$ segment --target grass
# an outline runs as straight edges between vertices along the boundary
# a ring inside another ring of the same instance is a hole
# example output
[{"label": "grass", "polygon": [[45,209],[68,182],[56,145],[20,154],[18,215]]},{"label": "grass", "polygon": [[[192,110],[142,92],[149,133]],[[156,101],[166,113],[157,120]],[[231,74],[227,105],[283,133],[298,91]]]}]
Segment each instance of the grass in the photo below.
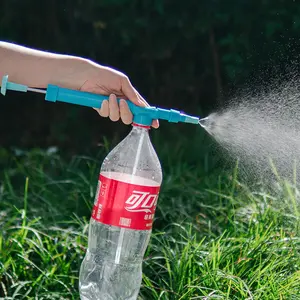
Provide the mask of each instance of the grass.
[{"label": "grass", "polygon": [[[162,139],[159,134],[155,134],[153,140],[163,164],[164,180],[152,236],[143,264],[143,282],[140,293],[140,299],[288,299],[300,299],[300,221],[299,192],[292,184],[280,182],[281,193],[271,194],[261,189],[255,192],[238,182],[236,167],[229,173],[221,170],[210,155],[202,136],[195,137],[193,145],[188,144],[192,136],[186,136],[175,144]],[[94,159],[87,157],[64,158],[50,151],[34,150],[13,155],[4,150],[0,151],[1,181],[0,194],[0,299],[79,299],[78,288],[78,270],[86,250],[88,224],[96,186],[96,180],[101,162],[108,149],[107,143]]]}]

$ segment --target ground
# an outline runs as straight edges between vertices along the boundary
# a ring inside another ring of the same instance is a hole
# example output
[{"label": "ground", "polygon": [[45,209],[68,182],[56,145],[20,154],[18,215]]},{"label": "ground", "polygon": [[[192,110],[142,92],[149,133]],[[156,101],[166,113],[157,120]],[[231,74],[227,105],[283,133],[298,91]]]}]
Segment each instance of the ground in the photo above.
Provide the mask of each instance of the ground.
[{"label": "ground", "polygon": [[[153,141],[163,165],[164,180],[155,219],[152,237],[143,262],[143,282],[140,293],[140,299],[277,299],[300,299],[300,223],[299,192],[292,184],[280,182],[280,192],[272,194],[262,188],[254,190],[238,180],[238,168],[234,167],[228,170],[221,168],[203,136],[194,137],[192,146],[188,135],[179,141],[167,143],[159,134],[154,134]],[[78,270],[86,250],[88,225],[100,164],[111,146],[105,145],[97,156],[65,156],[51,149],[45,150],[33,149],[27,152],[15,151],[14,155],[3,149],[0,153],[1,176],[0,199],[0,299],[79,299],[78,288]]]}]

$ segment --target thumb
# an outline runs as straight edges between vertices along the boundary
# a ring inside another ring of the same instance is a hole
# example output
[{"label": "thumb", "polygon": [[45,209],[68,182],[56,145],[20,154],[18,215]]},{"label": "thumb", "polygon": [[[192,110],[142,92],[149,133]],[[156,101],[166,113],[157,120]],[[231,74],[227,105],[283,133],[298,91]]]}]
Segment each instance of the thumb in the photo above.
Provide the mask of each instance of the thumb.
[{"label": "thumb", "polygon": [[144,103],[139,96],[139,95],[132,85],[129,79],[126,76],[122,78],[121,85],[121,89],[123,94],[132,102],[136,105],[139,106],[146,106],[146,103]]},{"label": "thumb", "polygon": [[[135,89],[132,85],[127,76],[123,78],[121,88],[122,89],[122,93],[132,102],[138,106],[144,107],[148,107],[149,105],[143,98]],[[159,123],[158,120],[153,120],[152,127],[157,128],[159,127]]]}]

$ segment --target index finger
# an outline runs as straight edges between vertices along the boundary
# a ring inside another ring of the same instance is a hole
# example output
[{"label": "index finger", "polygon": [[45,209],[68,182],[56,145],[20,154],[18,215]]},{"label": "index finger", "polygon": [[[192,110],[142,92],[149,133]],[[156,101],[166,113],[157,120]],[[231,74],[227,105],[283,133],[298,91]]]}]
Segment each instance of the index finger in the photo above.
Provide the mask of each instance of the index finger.
[{"label": "index finger", "polygon": [[124,76],[121,80],[121,91],[125,96],[128,99],[136,105],[139,106],[143,106],[144,102],[140,99],[138,92],[135,90],[130,81],[128,78],[129,77]]},{"label": "index finger", "polygon": [[[127,77],[124,78],[126,78],[122,86],[122,91],[127,98],[132,102],[138,106],[144,107],[148,107],[150,106],[147,102],[132,85]],[[152,125],[153,128],[157,128],[159,127],[159,123],[158,120],[153,120]]]},{"label": "index finger", "polygon": [[[142,96],[137,92],[137,93],[139,96],[141,102],[143,102],[144,106],[145,107],[149,107],[150,105],[146,102],[148,101],[144,100]],[[154,121],[153,119],[152,126],[153,128],[157,129],[159,126],[159,122],[156,118]]]}]

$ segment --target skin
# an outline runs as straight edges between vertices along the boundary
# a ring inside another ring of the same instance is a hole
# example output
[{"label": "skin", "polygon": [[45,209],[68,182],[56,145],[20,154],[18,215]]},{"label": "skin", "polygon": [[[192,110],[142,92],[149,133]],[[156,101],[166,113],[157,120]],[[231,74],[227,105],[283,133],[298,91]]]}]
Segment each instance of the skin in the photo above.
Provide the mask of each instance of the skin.
[{"label": "skin", "polygon": [[[9,75],[9,80],[21,84],[37,88],[47,88],[47,84],[52,84],[67,88],[79,90],[108,96],[108,100],[103,101],[101,108],[93,108],[103,117],[108,117],[113,121],[118,121],[120,118],[124,124],[132,124],[132,115],[125,100],[126,98],[137,105],[144,107],[149,105],[132,85],[128,77],[124,74],[118,71],[108,67],[100,65],[90,60],[84,58],[73,56],[51,53],[30,48],[6,42],[0,42],[0,79],[5,75]],[[152,126],[157,129],[159,125],[158,120],[154,120]],[[119,105],[118,104],[116,98],[121,98]]]}]

